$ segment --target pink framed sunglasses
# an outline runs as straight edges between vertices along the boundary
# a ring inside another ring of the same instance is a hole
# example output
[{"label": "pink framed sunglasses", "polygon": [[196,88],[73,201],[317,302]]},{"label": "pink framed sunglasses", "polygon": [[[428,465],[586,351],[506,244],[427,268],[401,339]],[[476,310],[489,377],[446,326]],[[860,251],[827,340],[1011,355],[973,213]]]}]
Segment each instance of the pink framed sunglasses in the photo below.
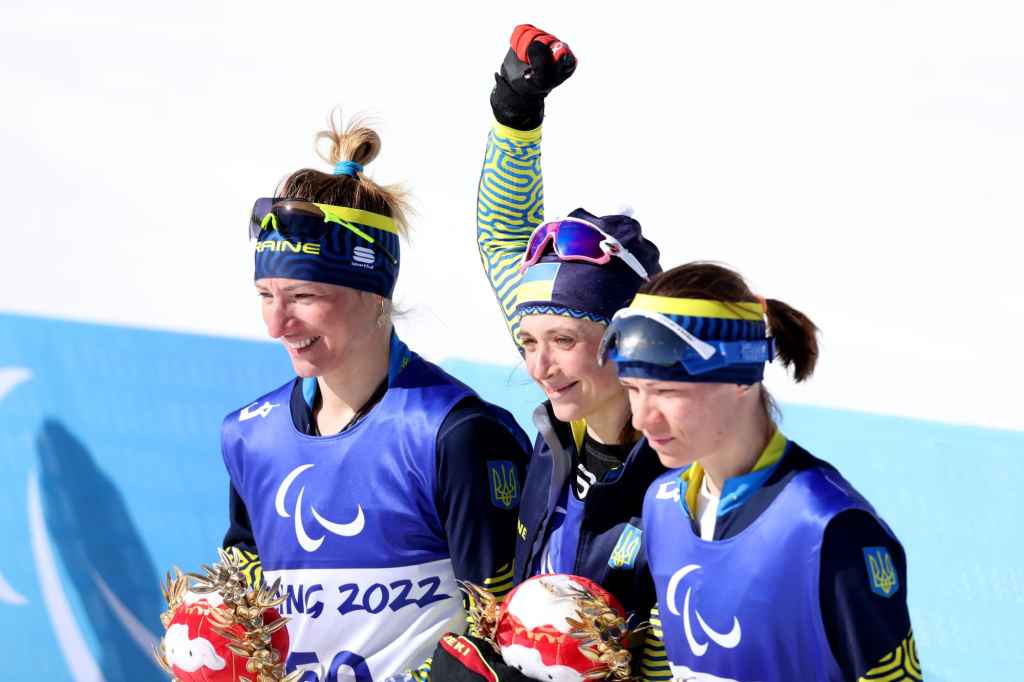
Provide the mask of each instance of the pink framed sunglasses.
[{"label": "pink framed sunglasses", "polygon": [[609,235],[592,223],[576,218],[561,218],[540,224],[531,235],[520,266],[520,274],[539,261],[549,243],[560,259],[568,261],[580,261],[603,265],[609,262],[613,256],[619,258],[644,280],[649,278],[647,271],[634,255],[615,238]]}]

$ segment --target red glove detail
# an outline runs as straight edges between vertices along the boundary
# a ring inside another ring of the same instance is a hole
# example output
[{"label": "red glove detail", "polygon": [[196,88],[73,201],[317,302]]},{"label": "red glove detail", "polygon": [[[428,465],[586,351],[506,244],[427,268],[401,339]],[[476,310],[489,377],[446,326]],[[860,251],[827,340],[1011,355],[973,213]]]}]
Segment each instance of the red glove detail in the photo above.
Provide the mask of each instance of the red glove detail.
[{"label": "red glove detail", "polygon": [[569,46],[554,36],[530,24],[520,24],[513,30],[510,40],[510,46],[521,62],[530,63],[528,52],[529,45],[535,41],[550,47],[553,61],[557,62],[565,54],[573,55]]},{"label": "red glove detail", "polygon": [[467,638],[449,633],[443,636],[440,641],[440,646],[461,663],[464,667],[480,676],[487,682],[497,682],[497,675],[484,658],[474,642]]}]

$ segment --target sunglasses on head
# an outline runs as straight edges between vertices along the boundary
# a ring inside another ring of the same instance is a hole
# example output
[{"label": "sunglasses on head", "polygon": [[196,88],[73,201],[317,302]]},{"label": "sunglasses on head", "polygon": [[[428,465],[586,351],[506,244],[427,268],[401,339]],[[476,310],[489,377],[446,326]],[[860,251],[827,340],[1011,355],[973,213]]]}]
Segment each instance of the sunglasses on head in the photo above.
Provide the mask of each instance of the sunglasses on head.
[{"label": "sunglasses on head", "polygon": [[393,264],[398,264],[398,259],[380,242],[352,223],[329,211],[325,211],[323,205],[311,202],[289,199],[259,198],[254,204],[249,223],[249,235],[251,239],[258,239],[265,230],[273,230],[288,238],[305,238],[319,240],[326,236],[333,226],[341,226],[382,251]]},{"label": "sunglasses on head", "polygon": [[668,368],[680,365],[691,375],[699,375],[731,365],[771,362],[774,348],[772,338],[749,341],[707,341],[700,339],[664,314],[638,309],[624,309],[617,312],[605,333],[599,346],[598,359],[601,365],[608,361],[618,362],[638,362]]},{"label": "sunglasses on head", "polygon": [[520,268],[521,273],[539,261],[550,243],[556,255],[562,260],[587,262],[602,265],[608,263],[613,256],[619,258],[644,280],[649,278],[647,271],[634,255],[615,238],[609,235],[592,223],[576,218],[564,218],[541,224],[536,228],[530,237]]}]

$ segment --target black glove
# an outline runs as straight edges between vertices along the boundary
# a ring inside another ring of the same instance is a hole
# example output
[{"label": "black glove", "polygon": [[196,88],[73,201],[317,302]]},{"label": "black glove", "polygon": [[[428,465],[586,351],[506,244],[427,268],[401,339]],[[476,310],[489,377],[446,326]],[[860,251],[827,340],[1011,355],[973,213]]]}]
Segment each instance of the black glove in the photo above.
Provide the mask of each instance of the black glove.
[{"label": "black glove", "polygon": [[529,24],[521,24],[514,29],[510,41],[511,46],[498,73],[495,77],[496,82],[490,97],[493,112],[499,123],[520,130],[532,130],[542,123],[544,111],[544,98],[550,91],[570,77],[576,68],[577,61],[569,46],[555,37]]},{"label": "black glove", "polygon": [[434,653],[430,673],[430,682],[533,682],[527,677],[518,670],[506,664],[499,653],[485,640],[467,635],[459,636],[448,632],[441,639]]}]

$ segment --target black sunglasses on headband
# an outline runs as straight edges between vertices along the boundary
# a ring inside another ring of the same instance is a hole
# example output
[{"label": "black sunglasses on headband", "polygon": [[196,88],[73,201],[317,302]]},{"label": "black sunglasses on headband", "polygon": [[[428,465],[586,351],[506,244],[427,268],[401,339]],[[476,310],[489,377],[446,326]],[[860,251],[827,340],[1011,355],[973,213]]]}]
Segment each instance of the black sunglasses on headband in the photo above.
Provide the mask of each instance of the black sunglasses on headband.
[{"label": "black sunglasses on headband", "polygon": [[329,216],[315,203],[300,200],[261,198],[255,202],[250,218],[249,227],[249,239],[257,239],[266,230],[275,230],[285,237],[308,238],[319,240],[328,234],[333,226],[342,226],[382,251],[393,264],[397,265],[399,261],[385,245],[351,223],[336,216]]}]

